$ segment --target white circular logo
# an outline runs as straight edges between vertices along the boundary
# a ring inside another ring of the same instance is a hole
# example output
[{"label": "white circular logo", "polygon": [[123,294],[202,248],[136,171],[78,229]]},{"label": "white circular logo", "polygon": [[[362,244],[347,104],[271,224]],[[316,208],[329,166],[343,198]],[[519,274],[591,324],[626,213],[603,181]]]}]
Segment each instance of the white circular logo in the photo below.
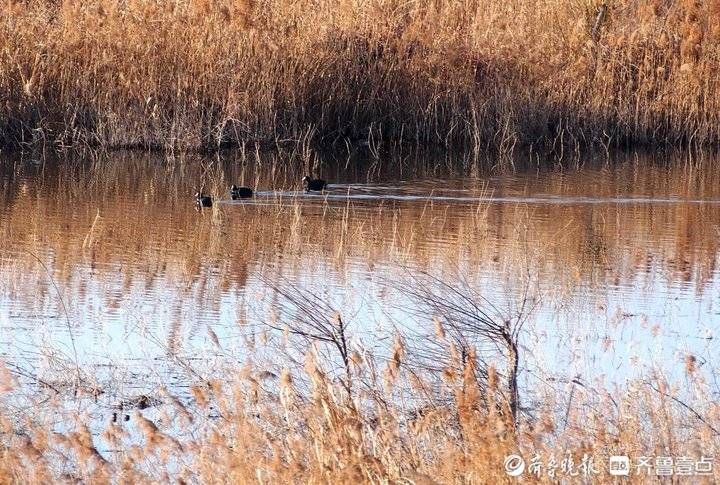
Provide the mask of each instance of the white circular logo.
[{"label": "white circular logo", "polygon": [[521,456],[516,454],[512,454],[507,456],[504,461],[504,465],[507,475],[515,477],[520,476],[524,472],[525,468],[525,461]]}]

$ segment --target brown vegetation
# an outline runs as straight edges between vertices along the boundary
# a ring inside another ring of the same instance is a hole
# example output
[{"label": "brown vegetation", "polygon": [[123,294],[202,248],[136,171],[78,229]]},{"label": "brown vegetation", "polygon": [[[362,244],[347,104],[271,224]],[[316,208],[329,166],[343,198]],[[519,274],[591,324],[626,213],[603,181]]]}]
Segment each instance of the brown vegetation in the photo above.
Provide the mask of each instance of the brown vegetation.
[{"label": "brown vegetation", "polygon": [[[513,423],[503,388],[498,385],[493,366],[488,368],[487,386],[480,386],[474,378],[477,361],[473,354],[462,364],[452,346],[446,342],[446,358],[436,363],[443,369],[441,385],[432,386],[405,363],[414,357],[397,350],[384,358],[366,352],[353,358],[347,374],[357,392],[349,396],[346,386],[333,378],[330,363],[320,359],[315,351],[308,351],[304,370],[294,372],[286,368],[279,376],[253,365],[233,370],[231,382],[197,382],[188,400],[167,396],[156,410],[128,411],[128,419],[106,419],[101,434],[93,434],[83,421],[47,429],[67,414],[54,398],[42,404],[43,413],[18,419],[4,409],[0,415],[0,479],[5,483],[411,483],[506,483],[505,456],[520,452],[528,462],[537,453],[545,464],[553,457],[558,466],[553,479],[543,467],[537,483],[554,483],[570,474],[560,470],[560,462],[567,459],[577,477],[600,483],[608,482],[608,456],[628,455],[634,458],[659,456],[686,457],[693,462],[691,483],[715,483],[719,477],[716,457],[720,451],[720,407],[712,398],[703,379],[689,371],[687,387],[673,389],[662,376],[630,383],[626,390],[610,390],[597,386],[574,386],[561,393],[550,390],[540,396],[543,405]],[[0,399],[11,403],[15,383],[11,373],[0,366]],[[632,483],[656,483],[655,470],[632,469]],[[708,476],[695,476],[695,462],[705,459],[716,461]],[[581,463],[589,458],[594,462],[593,471],[584,472]],[[565,401],[573,404],[562,413]]]},{"label": "brown vegetation", "polygon": [[340,147],[368,144],[376,149],[401,140],[419,145],[447,145],[482,152],[489,148],[509,154],[519,145],[558,152],[590,145],[707,144],[719,142],[720,1],[661,1],[535,0],[520,3],[479,0],[412,2],[389,0],[373,2],[310,0],[195,0],[172,2],[95,0],[91,1],[5,0],[0,9],[0,136],[2,144],[42,143],[179,148],[212,148],[227,144],[296,141]]}]

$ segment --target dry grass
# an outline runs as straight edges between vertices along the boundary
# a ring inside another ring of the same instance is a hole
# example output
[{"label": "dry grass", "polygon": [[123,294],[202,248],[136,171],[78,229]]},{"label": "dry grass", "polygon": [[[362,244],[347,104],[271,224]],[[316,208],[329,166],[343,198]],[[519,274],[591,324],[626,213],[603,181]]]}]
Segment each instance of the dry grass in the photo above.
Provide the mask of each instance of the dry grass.
[{"label": "dry grass", "polygon": [[[53,430],[47,415],[63,416],[63,409],[52,400],[43,405],[43,412],[19,420],[5,411],[0,416],[0,479],[5,483],[171,483],[444,483],[502,483],[508,480],[503,464],[506,455],[519,452],[528,459],[538,452],[546,464],[552,455],[559,463],[570,458],[578,471],[584,456],[593,458],[597,472],[589,476],[596,481],[608,480],[607,463],[609,455],[693,457],[718,457],[720,409],[700,377],[689,371],[687,385],[679,390],[660,377],[634,382],[620,391],[576,386],[566,410],[567,393],[550,390],[542,396],[543,404],[512,423],[504,393],[490,367],[487,387],[479,387],[474,378],[476,361],[468,359],[459,372],[450,347],[449,358],[439,363],[447,367],[440,387],[432,387],[405,363],[413,358],[396,351],[388,360],[366,352],[353,359],[351,371],[355,392],[350,395],[314,351],[308,353],[304,370],[294,372],[286,368],[279,376],[252,365],[236,370],[230,382],[197,382],[189,399],[165,398],[163,405],[143,411],[127,411],[130,420],[106,421],[102,432],[94,435],[81,418]],[[11,403],[14,384],[12,375],[3,369],[2,400]],[[716,466],[709,477],[691,477],[694,483],[713,483],[720,477]],[[634,483],[653,483],[655,477],[642,471]],[[555,483],[543,469],[539,483]],[[564,476],[558,467],[556,477]]]},{"label": "dry grass", "polygon": [[487,148],[509,153],[521,145],[556,154],[590,145],[612,145],[718,143],[720,108],[717,71],[720,67],[720,2],[642,0],[638,1],[548,0],[508,3],[480,0],[413,2],[386,0],[376,2],[309,0],[209,0],[162,2],[147,0],[111,1],[4,1],[0,21],[0,135],[3,145],[27,142],[177,148],[211,148],[226,144],[294,141],[339,147],[366,143],[376,149],[401,141],[421,145],[449,145],[483,153]]}]

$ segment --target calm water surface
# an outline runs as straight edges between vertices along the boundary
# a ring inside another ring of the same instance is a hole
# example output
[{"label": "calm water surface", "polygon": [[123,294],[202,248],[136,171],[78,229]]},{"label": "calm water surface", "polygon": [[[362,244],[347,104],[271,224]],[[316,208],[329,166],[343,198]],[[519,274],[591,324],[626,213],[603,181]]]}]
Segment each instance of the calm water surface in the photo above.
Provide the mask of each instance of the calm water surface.
[{"label": "calm water surface", "polygon": [[[305,195],[294,184],[302,174],[229,160],[220,162],[164,161],[142,156],[114,155],[103,159],[50,162],[6,160],[0,166],[0,356],[22,378],[56,383],[67,371],[57,362],[78,360],[84,368],[96,368],[107,405],[162,385],[182,386],[189,379],[188,362],[204,377],[242,358],[264,335],[261,324],[277,319],[277,287],[316,295],[353,322],[357,340],[383,348],[397,330],[432,328],[432,315],[416,315],[414,301],[404,290],[423,272],[448,282],[464,281],[510,317],[532,306],[523,335],[523,382],[528,386],[577,378],[585,382],[618,382],[653,369],[678,378],[688,354],[695,356],[700,368],[712,371],[720,322],[720,288],[717,262],[720,237],[720,172],[694,169],[681,161],[630,159],[573,170],[522,170],[510,175],[479,175],[462,169],[443,173],[427,167],[375,170],[371,175],[355,167],[325,167],[319,172],[332,183],[326,195]],[[251,185],[259,192],[254,200],[230,202],[224,189],[232,183]],[[214,208],[195,211],[191,197],[198,185],[217,198]]]}]

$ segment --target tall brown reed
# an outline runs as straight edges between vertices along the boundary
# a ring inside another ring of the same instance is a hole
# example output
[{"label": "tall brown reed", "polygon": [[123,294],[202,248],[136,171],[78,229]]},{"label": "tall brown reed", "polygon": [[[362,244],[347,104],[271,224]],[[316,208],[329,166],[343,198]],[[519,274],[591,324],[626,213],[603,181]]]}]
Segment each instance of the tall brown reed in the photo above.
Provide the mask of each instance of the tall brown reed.
[{"label": "tall brown reed", "polygon": [[[517,431],[497,398],[497,380],[493,366],[488,369],[488,388],[479,388],[471,376],[477,363],[472,353],[460,375],[448,372],[441,391],[453,397],[444,403],[434,402],[420,378],[415,378],[413,400],[399,400],[394,390],[406,383],[410,375],[404,361],[413,357],[393,353],[387,361],[393,378],[357,383],[368,386],[361,405],[359,397],[351,400],[327,370],[329,364],[310,352],[304,370],[285,371],[275,383],[262,382],[263,367],[247,366],[227,383],[203,382],[194,387],[191,400],[167,399],[157,411],[133,412],[126,419],[108,422],[103,433],[94,436],[81,418],[67,431],[49,431],[40,414],[19,421],[8,416],[7,408],[0,412],[0,480],[6,483],[90,482],[95,483],[276,483],[288,481],[292,483],[506,483],[504,457],[517,452],[528,458],[538,453],[547,462],[551,457],[575,463],[576,470],[584,458],[593,457],[596,471],[587,478],[604,482],[608,477],[607,458],[611,455],[690,457],[694,460],[717,457],[720,445],[717,423],[719,409],[703,379],[692,375],[683,396],[661,376],[630,382],[626,388],[611,390],[600,387],[575,390],[563,419],[556,410],[569,397],[550,390],[543,396],[539,407],[519,421]],[[358,377],[383,362],[383,357],[366,354],[355,363]],[[553,477],[543,468],[535,482],[556,483],[564,474],[559,468]],[[690,477],[694,483],[713,483],[719,478],[717,465],[706,477]],[[0,399],[12,402],[11,390],[4,372]],[[63,412],[58,400],[44,400],[43,411]],[[655,477],[632,474],[633,483],[645,483]],[[295,382],[306,380],[308,387]],[[207,418],[212,409],[215,419]]]},{"label": "tall brown reed", "polygon": [[510,153],[522,144],[562,155],[566,149],[593,145],[717,143],[720,112],[717,71],[720,66],[718,2],[609,1],[602,5],[596,0],[535,0],[519,4],[477,0],[421,2],[381,1],[261,0],[257,1],[189,0],[168,3],[143,0],[6,1],[0,12],[0,136],[3,143],[86,143],[110,146],[152,146],[170,148],[199,148],[253,141],[274,143],[291,140],[338,146],[367,145],[378,149],[397,139],[420,145],[438,144],[471,149],[479,153],[488,148]]}]

